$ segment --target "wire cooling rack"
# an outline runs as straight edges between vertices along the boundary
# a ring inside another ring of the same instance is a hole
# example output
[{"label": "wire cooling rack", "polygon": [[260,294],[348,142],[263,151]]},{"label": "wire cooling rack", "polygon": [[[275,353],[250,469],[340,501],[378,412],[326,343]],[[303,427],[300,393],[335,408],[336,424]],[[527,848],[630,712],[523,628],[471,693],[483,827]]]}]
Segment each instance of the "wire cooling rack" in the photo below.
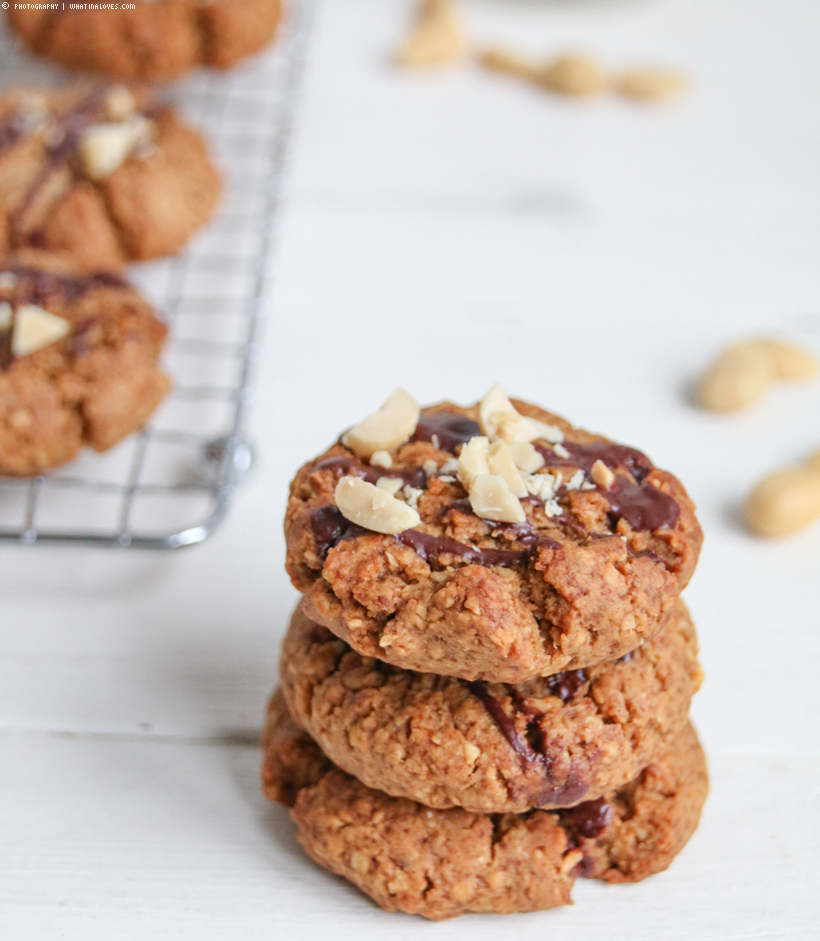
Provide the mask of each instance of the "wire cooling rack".
[{"label": "wire cooling rack", "polygon": [[[267,288],[273,272],[270,255],[293,111],[306,49],[310,0],[290,0],[278,40],[267,52],[227,73],[200,71],[172,89],[168,96],[178,105],[186,120],[204,131],[224,171],[226,192],[217,220],[177,258],[135,267],[129,277],[169,323],[169,338],[163,361],[175,387],[146,427],[101,456],[88,451],[58,471],[26,480],[0,477],[0,541],[27,545],[64,543],[115,547],[170,549],[200,543],[210,535],[227,514],[235,489],[252,464],[252,449],[245,436],[246,413],[252,396],[250,386]],[[65,78],[20,50],[4,26],[0,27],[0,85],[58,83]]]}]

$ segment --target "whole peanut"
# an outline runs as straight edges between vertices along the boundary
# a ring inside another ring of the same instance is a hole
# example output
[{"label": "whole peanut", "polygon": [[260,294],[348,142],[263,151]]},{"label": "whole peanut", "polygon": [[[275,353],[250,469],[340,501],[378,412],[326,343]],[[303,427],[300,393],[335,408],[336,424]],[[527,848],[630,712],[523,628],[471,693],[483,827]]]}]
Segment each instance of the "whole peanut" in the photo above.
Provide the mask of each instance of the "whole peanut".
[{"label": "whole peanut", "polygon": [[775,472],[762,480],[749,495],[745,507],[745,518],[748,526],[755,534],[767,537],[778,537],[795,533],[820,516],[820,450],[802,465],[786,468]]},{"label": "whole peanut", "polygon": [[561,94],[579,97],[591,95],[602,91],[604,87],[604,77],[602,71],[594,60],[580,56],[565,56],[543,67],[535,80],[551,91]]},{"label": "whole peanut", "polygon": [[734,411],[750,406],[761,398],[774,380],[806,380],[818,374],[818,359],[811,353],[795,345],[776,340],[763,339],[740,343],[727,348],[713,363],[702,378],[697,389],[697,400],[703,408],[714,411]]},{"label": "whole peanut", "polygon": [[669,97],[684,90],[686,83],[682,73],[665,69],[642,69],[624,72],[613,81],[615,90],[627,97],[642,101],[658,101]]},{"label": "whole peanut", "polygon": [[466,40],[460,18],[455,7],[450,0],[421,0],[416,16],[416,20],[407,36],[398,49],[395,56],[396,64],[405,68],[426,68],[447,65],[457,61],[464,55],[466,48]]}]

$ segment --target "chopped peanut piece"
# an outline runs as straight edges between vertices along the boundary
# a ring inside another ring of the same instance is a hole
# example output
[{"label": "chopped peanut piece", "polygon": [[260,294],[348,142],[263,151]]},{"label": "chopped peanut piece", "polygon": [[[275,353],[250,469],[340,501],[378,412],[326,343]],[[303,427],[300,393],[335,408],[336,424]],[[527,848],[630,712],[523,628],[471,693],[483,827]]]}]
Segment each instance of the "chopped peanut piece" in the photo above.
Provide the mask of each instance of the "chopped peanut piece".
[{"label": "chopped peanut piece", "polygon": [[521,442],[529,442],[541,438],[550,442],[559,442],[563,440],[563,435],[559,428],[529,418],[518,413],[510,401],[501,385],[495,384],[481,401],[479,409],[479,421],[483,431],[492,440],[500,438],[508,443]]},{"label": "chopped peanut piece", "polygon": [[335,490],[336,505],[347,520],[366,529],[385,534],[398,534],[419,524],[421,520],[417,511],[384,490],[359,478],[347,476],[340,479]]},{"label": "chopped peanut piece", "polygon": [[344,445],[351,449],[360,457],[367,459],[379,451],[389,451],[407,441],[415,431],[420,415],[420,409],[415,399],[402,389],[396,389],[388,398],[382,407],[347,432],[342,439]]},{"label": "chopped peanut piece", "polygon": [[401,478],[393,477],[379,477],[376,482],[376,486],[380,489],[394,496],[403,488],[404,484],[403,480]]},{"label": "chopped peanut piece", "polygon": [[595,484],[603,489],[608,490],[615,483],[615,475],[610,468],[599,459],[594,462],[591,468],[590,473],[592,480]]},{"label": "chopped peanut piece", "polygon": [[508,486],[511,493],[520,498],[526,496],[528,492],[524,480],[515,463],[509,445],[503,441],[496,441],[489,447],[488,454],[489,473],[503,477]]},{"label": "chopped peanut piece", "polygon": [[154,123],[141,115],[134,115],[125,121],[110,123],[99,123],[91,125],[82,133],[79,143],[79,154],[86,175],[93,180],[100,180],[108,176],[121,166],[128,157],[141,145],[149,143],[153,137],[156,129]]},{"label": "chopped peanut piece", "polygon": [[469,495],[470,504],[475,514],[481,518],[494,521],[516,524],[524,522],[526,518],[525,513],[518,498],[511,493],[503,477],[496,475],[483,474],[478,476],[473,480]]},{"label": "chopped peanut piece", "polygon": [[473,481],[477,475],[490,473],[488,460],[489,444],[488,438],[483,436],[475,436],[463,445],[458,459],[458,478],[464,488],[469,492]]},{"label": "chopped peanut piece", "polygon": [[71,329],[70,322],[47,311],[37,305],[27,304],[19,307],[16,312],[11,343],[12,353],[15,357],[25,356],[58,341],[67,335]]},{"label": "chopped peanut piece", "polygon": [[542,454],[529,442],[514,442],[509,445],[516,466],[522,471],[528,474],[533,474],[545,465],[545,460]]}]

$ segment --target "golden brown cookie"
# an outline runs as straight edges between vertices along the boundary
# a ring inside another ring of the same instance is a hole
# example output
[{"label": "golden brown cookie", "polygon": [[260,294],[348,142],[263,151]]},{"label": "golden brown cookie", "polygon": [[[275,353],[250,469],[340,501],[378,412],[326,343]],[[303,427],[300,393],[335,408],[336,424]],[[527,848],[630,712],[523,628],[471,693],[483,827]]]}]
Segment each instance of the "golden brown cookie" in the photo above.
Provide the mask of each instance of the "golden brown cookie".
[{"label": "golden brown cookie", "polygon": [[670,611],[665,627],[658,635],[622,659],[511,686],[405,671],[373,658],[365,658],[296,609],[283,645],[280,667],[282,689],[292,715],[337,766],[374,788],[437,808],[460,806],[475,812],[503,813],[572,805],[601,796],[633,779],[686,723],[691,699],[701,683],[694,626],[681,600]]},{"label": "golden brown cookie", "polygon": [[0,253],[30,246],[71,253],[84,267],[112,270],[122,267],[127,261],[148,259],[176,253],[212,217],[221,192],[221,182],[201,135],[180,121],[173,110],[158,104],[146,89],[113,86],[95,88],[77,86],[61,92],[19,88],[0,97]]},{"label": "golden brown cookie", "polygon": [[263,775],[266,796],[291,805],[299,841],[314,862],[354,883],[383,909],[421,915],[437,921],[469,912],[508,913],[540,910],[569,903],[574,877],[585,876],[612,882],[635,882],[667,868],[696,828],[708,788],[705,757],[690,724],[631,783],[601,798],[566,810],[494,815],[471,813],[460,808],[435,810],[406,799],[386,796],[332,766],[312,740],[289,719],[283,700],[275,695],[269,714]]},{"label": "golden brown cookie", "polygon": [[10,9],[7,15],[10,24],[29,50],[70,68],[96,72],[118,80],[161,82],[176,79],[199,65],[227,69],[265,47],[273,38],[281,18],[281,0],[137,0],[136,9],[78,10]]},{"label": "golden brown cookie", "polygon": [[119,277],[106,272],[89,272],[67,259],[41,252],[30,251],[0,258],[0,475],[32,476],[73,459],[84,444],[102,452],[143,425],[166,394],[171,383],[156,364],[168,331],[145,300]]},{"label": "golden brown cookie", "polygon": [[[643,453],[581,430],[539,407],[503,398],[513,413],[504,427],[485,427],[479,420],[487,400],[500,395],[495,387],[480,404],[466,408],[444,403],[425,409],[397,443],[366,456],[366,445],[348,437],[302,467],[292,483],[285,524],[287,568],[294,586],[305,594],[304,612],[366,656],[376,657],[403,668],[493,682],[516,683],[620,657],[654,635],[694,570],[703,537],[691,502],[677,478],[653,466]],[[534,470],[518,472],[519,498],[495,475],[484,473],[471,480],[462,466],[462,449],[476,441],[494,458],[511,460],[501,429],[511,440],[519,461]],[[373,502],[372,515],[339,507],[340,493],[355,508],[358,499]],[[392,497],[373,496],[378,489]]]}]

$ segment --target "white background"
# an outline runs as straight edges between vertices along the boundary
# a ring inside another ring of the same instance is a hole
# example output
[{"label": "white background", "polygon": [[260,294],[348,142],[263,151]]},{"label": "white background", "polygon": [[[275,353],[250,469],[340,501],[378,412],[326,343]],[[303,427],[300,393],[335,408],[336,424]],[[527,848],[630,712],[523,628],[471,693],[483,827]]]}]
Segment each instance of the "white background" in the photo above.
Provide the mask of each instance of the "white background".
[{"label": "white background", "polygon": [[[172,554],[7,548],[0,550],[0,930],[3,939],[429,938],[809,939],[820,931],[820,680],[820,525],[782,543],[756,542],[738,526],[737,505],[762,473],[820,447],[820,385],[780,388],[748,414],[721,418],[696,411],[687,400],[692,379],[725,340],[753,331],[778,331],[820,349],[820,5],[814,0],[647,0],[562,3],[473,0],[464,4],[475,39],[547,55],[564,48],[588,50],[613,67],[646,62],[682,66],[691,77],[691,91],[673,106],[644,106],[608,97],[581,103],[559,99],[469,66],[427,75],[397,73],[386,62],[411,9],[404,0],[325,0],[317,8],[278,247],[278,270],[252,422],[259,461],[223,528],[205,546]],[[692,711],[710,759],[712,789],[700,829],[669,872],[630,888],[578,882],[574,908],[514,917],[471,916],[438,925],[380,912],[350,886],[317,870],[297,849],[286,810],[266,804],[259,791],[257,738],[266,697],[275,682],[278,643],[295,596],[283,570],[281,523],[289,479],[297,467],[402,384],[421,401],[475,401],[495,381],[586,426],[638,447],[680,476],[697,502],[707,542],[687,596],[699,628],[706,681]]]}]

